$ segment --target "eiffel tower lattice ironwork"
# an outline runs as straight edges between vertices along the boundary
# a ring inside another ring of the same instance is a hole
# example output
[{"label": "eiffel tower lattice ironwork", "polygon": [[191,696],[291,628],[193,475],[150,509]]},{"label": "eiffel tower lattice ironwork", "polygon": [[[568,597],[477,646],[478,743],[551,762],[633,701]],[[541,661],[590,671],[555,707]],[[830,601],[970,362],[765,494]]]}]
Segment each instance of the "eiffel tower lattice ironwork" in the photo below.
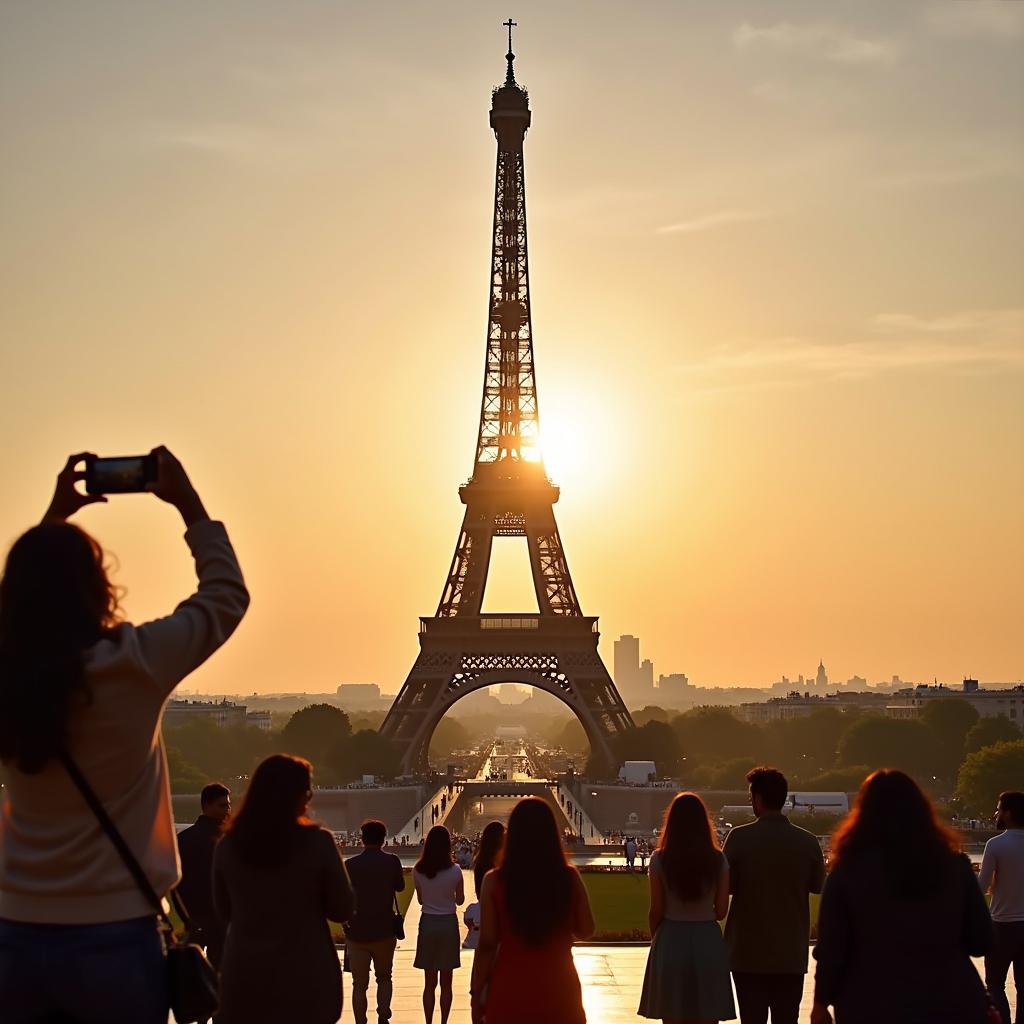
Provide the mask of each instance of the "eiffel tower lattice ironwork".
[{"label": "eiffel tower lattice ironwork", "polygon": [[[497,142],[490,291],[484,384],[473,477],[458,490],[466,511],[452,563],[435,616],[420,618],[420,653],[380,730],[399,747],[405,772],[425,771],[431,734],[447,710],[462,696],[494,683],[525,683],[556,695],[577,715],[587,734],[593,756],[607,768],[614,764],[610,739],[634,725],[598,652],[597,618],[582,615],[553,513],[560,490],[549,481],[541,455],[529,285],[523,142],[531,120],[527,91],[515,81],[509,23],[508,69],[504,83],[493,91],[490,120]],[[539,614],[485,614],[481,612],[493,537],[526,537]]]}]

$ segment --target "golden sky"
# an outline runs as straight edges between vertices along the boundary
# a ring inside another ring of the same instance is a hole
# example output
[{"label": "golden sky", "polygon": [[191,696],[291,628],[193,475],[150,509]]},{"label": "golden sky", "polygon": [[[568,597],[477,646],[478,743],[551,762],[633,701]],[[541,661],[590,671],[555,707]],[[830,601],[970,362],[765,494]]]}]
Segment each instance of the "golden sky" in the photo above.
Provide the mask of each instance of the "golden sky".
[{"label": "golden sky", "polygon": [[[666,2],[566,4],[241,2],[212,4],[6,2],[0,9],[0,429],[4,438],[0,514],[5,545],[43,511],[55,473],[70,450],[126,455],[166,442],[184,459],[212,513],[228,522],[255,598],[236,639],[191,681],[205,691],[325,691],[344,681],[375,681],[395,692],[417,653],[417,615],[434,613],[462,516],[456,490],[472,470],[483,367],[494,153],[487,117],[491,89],[504,75],[502,20],[516,18],[517,78],[529,88],[534,121],[526,142],[533,317],[541,416],[568,559],[585,613],[601,615],[603,654],[621,632],[639,634],[657,673],[686,672],[695,683],[764,683],[826,664],[832,677],[1021,680],[1024,479],[1024,3]],[[122,496],[80,518],[118,558],[132,618],[164,613],[190,587],[190,565],[173,512],[149,497]],[[522,610],[526,565],[498,552],[486,607]]]}]

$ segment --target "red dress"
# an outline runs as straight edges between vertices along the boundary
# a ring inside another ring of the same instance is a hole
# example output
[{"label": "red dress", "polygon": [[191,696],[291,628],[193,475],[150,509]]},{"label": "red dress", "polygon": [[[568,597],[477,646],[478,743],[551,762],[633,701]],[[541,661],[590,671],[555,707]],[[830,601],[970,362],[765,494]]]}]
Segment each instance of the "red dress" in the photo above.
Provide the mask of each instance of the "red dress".
[{"label": "red dress", "polygon": [[571,954],[573,937],[568,924],[541,946],[529,946],[511,930],[507,914],[504,883],[499,871],[495,877],[494,900],[497,916],[499,947],[489,980],[485,1011],[485,1024],[585,1024],[586,1018],[582,1003],[581,986]]}]

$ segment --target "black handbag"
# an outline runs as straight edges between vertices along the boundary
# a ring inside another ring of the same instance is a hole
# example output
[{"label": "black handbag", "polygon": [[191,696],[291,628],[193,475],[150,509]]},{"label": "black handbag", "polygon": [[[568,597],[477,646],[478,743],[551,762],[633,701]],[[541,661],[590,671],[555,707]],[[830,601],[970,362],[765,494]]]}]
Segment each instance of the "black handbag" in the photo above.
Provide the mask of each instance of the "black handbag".
[{"label": "black handbag", "polygon": [[[178,1024],[197,1024],[212,1017],[218,1009],[218,974],[199,945],[189,942],[181,942],[175,938],[173,926],[161,899],[95,793],[70,755],[62,750],[60,758],[69,775],[117,851],[140,891],[154,909],[165,929],[165,962],[170,1007]],[[175,904],[187,932],[192,927],[181,899],[175,898]]]},{"label": "black handbag", "polygon": [[393,925],[396,938],[404,941],[405,937],[404,918],[400,910],[397,898],[397,894],[394,895],[394,912]]}]

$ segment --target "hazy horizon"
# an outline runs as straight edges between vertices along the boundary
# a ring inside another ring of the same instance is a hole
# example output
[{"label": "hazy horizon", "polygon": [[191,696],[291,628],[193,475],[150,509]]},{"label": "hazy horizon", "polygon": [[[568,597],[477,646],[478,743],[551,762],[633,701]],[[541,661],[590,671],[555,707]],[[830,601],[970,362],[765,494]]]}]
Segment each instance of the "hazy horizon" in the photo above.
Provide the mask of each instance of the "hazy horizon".
[{"label": "hazy horizon", "polygon": [[[605,664],[620,633],[638,635],[658,674],[686,673],[694,684],[766,686],[825,664],[830,679],[1021,682],[1020,591],[1024,567],[1024,320],[1020,241],[1024,234],[1024,3],[817,2],[636,5],[454,4],[327,5],[236,1],[210,6],[8,4],[0,8],[0,260],[4,547],[41,515],[67,453],[133,454],[165,442],[183,459],[212,515],[227,522],[254,598],[234,640],[185,684],[204,693],[332,692],[340,682],[368,681],[397,693],[417,653],[418,618],[435,610],[463,515],[456,488],[471,474],[483,366],[495,142],[487,121],[491,88],[504,77],[504,19],[516,19],[516,75],[531,93],[526,169],[536,366],[546,466],[563,493],[555,512],[584,614],[599,615]],[[176,513],[150,498],[126,495],[77,517],[118,558],[127,614],[136,621],[169,612],[194,582]],[[535,610],[524,553],[497,543],[484,610]]]}]

